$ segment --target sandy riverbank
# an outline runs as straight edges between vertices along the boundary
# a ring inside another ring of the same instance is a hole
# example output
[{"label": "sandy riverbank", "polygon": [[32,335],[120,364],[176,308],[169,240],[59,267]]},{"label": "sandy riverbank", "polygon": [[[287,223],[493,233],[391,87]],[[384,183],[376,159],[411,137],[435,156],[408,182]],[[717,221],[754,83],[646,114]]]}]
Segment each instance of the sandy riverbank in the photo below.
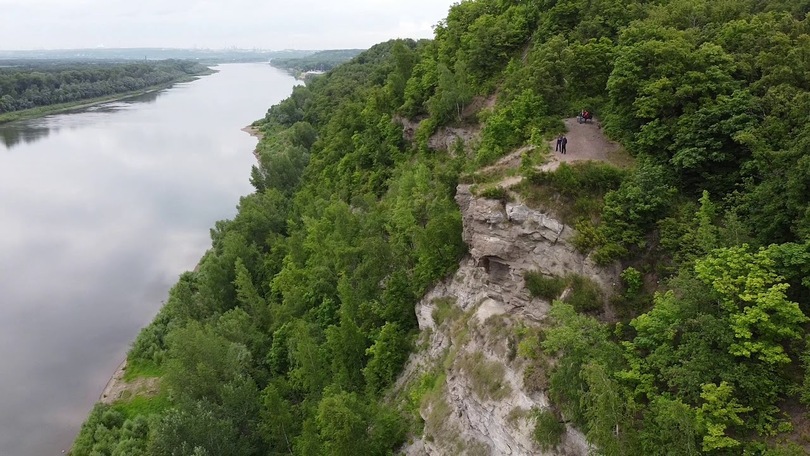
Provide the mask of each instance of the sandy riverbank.
[{"label": "sandy riverbank", "polygon": [[114,392],[120,390],[120,385],[124,383],[123,378],[126,368],[127,361],[125,358],[119,365],[114,373],[107,382],[103,391],[99,397],[98,401],[106,404],[110,404],[114,401],[116,396]]},{"label": "sandy riverbank", "polygon": [[263,133],[256,127],[252,125],[249,125],[241,129],[243,131],[260,140],[263,138]]},{"label": "sandy riverbank", "polygon": [[[249,125],[241,129],[244,133],[245,132],[261,141],[263,137],[263,133],[256,127],[252,125]],[[257,144],[257,148],[254,148],[253,154],[258,161],[259,159],[258,146]]]}]

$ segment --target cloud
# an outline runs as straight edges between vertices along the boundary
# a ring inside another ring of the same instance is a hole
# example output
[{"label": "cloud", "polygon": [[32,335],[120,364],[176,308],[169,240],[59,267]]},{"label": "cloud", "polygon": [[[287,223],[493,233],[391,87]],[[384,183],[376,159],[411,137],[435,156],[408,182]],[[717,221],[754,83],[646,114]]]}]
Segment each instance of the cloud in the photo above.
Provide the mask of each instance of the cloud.
[{"label": "cloud", "polygon": [[425,38],[432,36],[432,26],[445,17],[452,0],[358,0],[339,2],[320,0],[279,1],[245,0],[216,1],[178,0],[171,2],[160,0],[144,0],[137,2],[125,0],[0,0],[4,23],[0,31],[0,49],[76,48],[103,45],[109,47],[205,47],[216,48],[231,47],[279,49],[290,48],[307,48],[368,47],[378,42],[397,37]]}]

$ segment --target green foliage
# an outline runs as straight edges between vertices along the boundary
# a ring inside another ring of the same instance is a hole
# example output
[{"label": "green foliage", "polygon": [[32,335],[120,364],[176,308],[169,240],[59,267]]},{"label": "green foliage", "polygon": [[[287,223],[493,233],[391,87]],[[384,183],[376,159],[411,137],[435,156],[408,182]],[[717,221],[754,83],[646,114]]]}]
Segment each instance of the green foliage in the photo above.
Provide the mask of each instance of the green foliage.
[{"label": "green foliage", "polygon": [[[242,199],[234,220],[217,222],[211,233],[212,246],[195,271],[182,275],[160,313],[133,343],[129,364],[141,372],[163,372],[169,399],[92,412],[75,445],[87,454],[390,454],[404,441],[406,422],[385,398],[408,355],[417,323],[412,307],[431,285],[454,271],[465,252],[460,215],[454,196],[460,170],[472,171],[529,142],[543,148],[546,135],[564,130],[560,119],[585,108],[597,113],[606,132],[637,156],[638,168],[627,172],[599,163],[562,164],[553,174],[528,171],[520,195],[576,226],[575,246],[601,265],[621,259],[639,267],[622,273],[628,295],[641,292],[644,272],[662,283],[650,306],[637,305],[631,321],[609,326],[584,313],[602,307],[600,288],[580,276],[549,279],[530,274],[525,279],[533,293],[552,300],[568,287],[567,303],[554,302],[543,337],[526,337],[516,348],[527,361],[526,388],[546,391],[560,410],[603,454],[733,454],[745,450],[768,452],[755,440],[785,430],[779,407],[793,392],[805,397],[809,376],[798,368],[810,291],[809,124],[808,2],[584,0],[529,2],[478,0],[455,3],[431,41],[398,40],[378,45],[295,90],[255,125],[264,133],[251,181],[257,192]],[[482,137],[470,155],[429,150],[429,138],[440,126],[473,120],[463,116],[478,109]],[[480,398],[497,400],[506,388],[502,367],[477,353],[457,358]],[[435,438],[449,412],[439,374],[426,376],[412,391],[411,409],[429,404],[424,433]],[[454,305],[438,302],[435,323],[450,322],[454,345],[471,336]],[[560,423],[545,416],[542,426],[551,446]],[[403,127],[418,122],[412,145],[403,136]],[[11,93],[6,78],[0,77],[0,93]],[[144,414],[156,412],[150,427]]]},{"label": "green foliage", "polygon": [[801,338],[801,324],[809,321],[797,304],[788,300],[785,293],[789,286],[774,270],[773,249],[762,249],[755,253],[749,253],[746,245],[718,250],[696,263],[695,268],[698,277],[717,293],[720,306],[728,313],[736,341],[729,348],[731,354],[748,358],[755,357],[768,364],[790,364],[790,360],[781,342]]},{"label": "green foliage", "polygon": [[476,155],[476,164],[483,165],[493,162],[508,152],[513,148],[522,144],[531,137],[533,129],[538,128],[543,131],[542,119],[549,113],[544,101],[533,92],[529,90],[525,90],[508,103],[499,106],[490,114],[486,116],[481,142]]},{"label": "green foliage", "polygon": [[564,277],[547,277],[537,272],[527,272],[524,277],[527,289],[534,296],[540,297],[548,301],[557,300],[565,289],[569,290],[563,301],[570,304],[579,312],[595,311],[601,309],[603,304],[603,296],[598,284],[583,276],[575,274],[570,274]]},{"label": "green foliage", "polygon": [[559,356],[559,361],[549,376],[549,394],[565,415],[579,426],[588,423],[586,402],[581,399],[582,392],[588,388],[582,373],[585,365],[598,363],[616,369],[624,364],[622,351],[620,347],[610,341],[610,333],[606,327],[591,317],[577,312],[570,304],[555,302],[549,314],[554,326],[546,332],[546,338],[541,345],[547,354]]},{"label": "green foliage", "polygon": [[406,337],[399,329],[395,323],[387,323],[381,330],[375,342],[366,352],[369,357],[369,361],[363,372],[367,384],[371,391],[378,392],[384,387],[392,383],[406,360],[410,345]]},{"label": "green foliage", "polygon": [[559,298],[560,295],[567,286],[567,282],[564,278],[556,277],[547,277],[540,273],[529,271],[524,276],[526,287],[533,296],[537,296],[549,301]]},{"label": "green foliage", "polygon": [[638,293],[641,289],[643,285],[643,278],[641,273],[636,269],[632,267],[628,267],[622,271],[621,278],[625,287],[627,294],[632,296]]},{"label": "green foliage", "polygon": [[548,451],[553,449],[561,443],[565,430],[565,426],[555,414],[548,409],[542,409],[535,412],[535,425],[533,435],[537,442],[544,451]]},{"label": "green foliage", "polygon": [[498,186],[487,188],[481,192],[480,196],[489,199],[498,200],[504,203],[510,201],[509,191],[505,188]]},{"label": "green foliage", "polygon": [[244,439],[239,437],[239,432],[232,423],[217,416],[214,411],[202,403],[197,403],[189,409],[170,409],[155,425],[154,436],[150,440],[148,448],[148,454],[164,456],[174,455],[191,456],[223,454],[250,454],[250,449]]},{"label": "green foliage", "polygon": [[633,423],[633,408],[635,404],[626,396],[626,392],[612,375],[611,367],[596,363],[589,363],[583,366],[582,375],[586,388],[582,396],[587,422],[587,436],[589,440],[599,446],[606,455],[628,455],[639,454],[634,432],[625,432],[632,429]]},{"label": "green foliage", "polygon": [[743,425],[743,421],[738,414],[750,411],[749,407],[743,407],[732,398],[733,387],[722,381],[719,385],[711,383],[704,385],[701,397],[705,401],[697,413],[697,420],[708,430],[703,438],[702,450],[708,451],[739,446],[739,442],[726,434],[727,427]]},{"label": "green foliage", "polygon": [[97,404],[93,409],[83,425],[70,450],[70,454],[77,456],[88,455],[114,455],[141,454],[145,453],[149,435],[149,422],[143,415],[128,419],[123,413],[107,405]]},{"label": "green foliage", "polygon": [[657,452],[671,456],[683,455],[688,456],[695,456],[699,454],[697,438],[700,433],[695,410],[678,399],[670,399],[663,396],[657,396],[651,402],[645,414],[641,437],[644,453]]},{"label": "green foliage", "polygon": [[[664,167],[644,163],[623,181],[617,190],[609,192],[605,195],[605,202],[602,212],[602,222],[599,227],[600,235],[595,239],[606,239],[605,243],[598,247],[593,258],[600,264],[605,264],[627,254],[629,248],[633,247],[640,248],[646,245],[645,235],[666,212],[670,206],[676,189],[667,183],[668,179]],[[583,242],[578,242],[583,246],[588,245]]]},{"label": "green foliage", "polygon": [[579,312],[597,311],[602,308],[604,299],[601,290],[597,284],[590,279],[584,276],[576,274],[572,274],[567,277],[571,291],[564,301],[572,305]]},{"label": "green foliage", "polygon": [[51,63],[36,62],[19,65],[4,65],[0,71],[0,114],[39,107],[90,99],[116,94],[120,94],[157,86],[205,73],[210,70],[196,62],[176,60],[130,63],[103,63],[95,62],[91,65],[59,62]]},{"label": "green foliage", "polygon": [[216,401],[222,398],[223,388],[226,384],[237,379],[241,375],[245,375],[251,361],[249,352],[244,345],[231,342],[214,332],[212,328],[193,322],[187,326],[173,331],[167,338],[169,350],[165,379],[169,388],[174,392],[190,399]]}]

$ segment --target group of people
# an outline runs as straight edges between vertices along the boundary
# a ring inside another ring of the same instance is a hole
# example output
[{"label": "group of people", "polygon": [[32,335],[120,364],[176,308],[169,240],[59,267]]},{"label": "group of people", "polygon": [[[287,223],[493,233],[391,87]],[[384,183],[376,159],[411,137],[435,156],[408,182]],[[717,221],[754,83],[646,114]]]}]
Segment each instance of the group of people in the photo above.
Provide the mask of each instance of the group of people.
[{"label": "group of people", "polygon": [[582,110],[578,116],[577,117],[578,122],[580,123],[587,122],[592,119],[592,113],[587,110]]},{"label": "group of people", "polygon": [[[560,134],[556,139],[556,145],[555,152],[559,152],[563,154],[567,154],[567,147],[568,139],[564,134]],[[583,109],[577,116],[577,121],[580,123],[586,122],[593,119],[593,114],[587,110]]]}]

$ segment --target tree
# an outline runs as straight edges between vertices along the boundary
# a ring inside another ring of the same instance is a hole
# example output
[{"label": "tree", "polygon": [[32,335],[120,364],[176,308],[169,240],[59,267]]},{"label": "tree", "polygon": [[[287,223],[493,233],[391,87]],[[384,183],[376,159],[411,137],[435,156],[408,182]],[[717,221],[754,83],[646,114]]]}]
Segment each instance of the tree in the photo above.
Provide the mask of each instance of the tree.
[{"label": "tree", "polygon": [[787,341],[799,339],[803,333],[801,325],[808,320],[796,303],[788,300],[786,294],[789,285],[774,271],[775,265],[773,258],[775,248],[761,249],[754,253],[748,252],[748,245],[717,250],[706,258],[696,262],[695,269],[698,278],[710,286],[718,296],[718,303],[729,316],[729,320],[736,341],[729,347],[730,354],[747,358],[755,357],[766,364],[787,364],[791,361],[782,344]]},{"label": "tree", "polygon": [[733,387],[722,381],[719,385],[713,383],[705,384],[701,396],[705,401],[697,413],[698,422],[708,430],[703,438],[702,449],[708,451],[739,446],[740,442],[727,435],[727,429],[731,426],[739,426],[744,423],[738,414],[748,412],[751,408],[741,406],[733,397]]},{"label": "tree", "polygon": [[367,410],[364,403],[355,393],[337,392],[325,395],[318,405],[317,422],[320,436],[323,442],[325,454],[340,456],[349,456],[369,454],[367,429],[369,425],[367,418]]},{"label": "tree", "polygon": [[408,357],[409,343],[407,338],[395,323],[386,323],[380,331],[373,345],[367,349],[366,353],[369,357],[368,363],[362,371],[369,389],[373,393],[377,393],[394,381],[395,377]]}]

